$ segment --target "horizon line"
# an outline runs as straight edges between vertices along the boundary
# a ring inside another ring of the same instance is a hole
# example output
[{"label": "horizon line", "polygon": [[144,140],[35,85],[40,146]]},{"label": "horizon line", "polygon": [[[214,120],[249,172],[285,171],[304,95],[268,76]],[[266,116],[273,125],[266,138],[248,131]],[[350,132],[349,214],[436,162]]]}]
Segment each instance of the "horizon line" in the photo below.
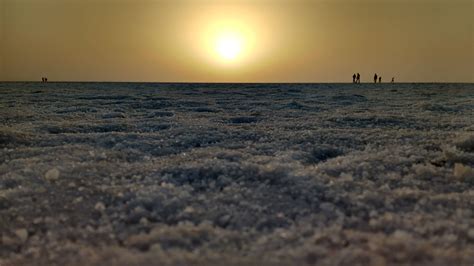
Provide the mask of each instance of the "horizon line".
[{"label": "horizon line", "polygon": [[32,80],[0,80],[0,83],[138,83],[161,84],[474,84],[474,81],[407,81],[383,82],[382,83],[366,82],[357,83],[340,81],[328,81],[324,82],[310,81],[268,81],[253,82],[237,81],[224,81],[220,82],[212,81],[149,81],[107,81],[87,80],[83,81],[73,80],[69,81],[63,80],[57,80],[44,82],[40,81]]}]

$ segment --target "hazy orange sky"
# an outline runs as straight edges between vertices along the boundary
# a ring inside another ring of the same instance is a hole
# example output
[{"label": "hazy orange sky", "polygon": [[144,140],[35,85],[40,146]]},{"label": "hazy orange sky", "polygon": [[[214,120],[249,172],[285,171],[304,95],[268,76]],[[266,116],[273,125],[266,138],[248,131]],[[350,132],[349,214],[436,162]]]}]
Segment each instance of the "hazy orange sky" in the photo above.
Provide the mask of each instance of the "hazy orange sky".
[{"label": "hazy orange sky", "polygon": [[[260,0],[155,0],[0,0],[0,80],[16,81],[25,80],[39,80],[45,75],[52,81],[104,81],[221,82],[348,82],[354,72],[360,72],[363,81],[370,81],[375,71],[387,81],[393,76],[399,81],[474,82],[474,0]],[[226,60],[216,52],[215,43],[225,34],[235,34],[239,40],[238,54],[231,60]]]}]

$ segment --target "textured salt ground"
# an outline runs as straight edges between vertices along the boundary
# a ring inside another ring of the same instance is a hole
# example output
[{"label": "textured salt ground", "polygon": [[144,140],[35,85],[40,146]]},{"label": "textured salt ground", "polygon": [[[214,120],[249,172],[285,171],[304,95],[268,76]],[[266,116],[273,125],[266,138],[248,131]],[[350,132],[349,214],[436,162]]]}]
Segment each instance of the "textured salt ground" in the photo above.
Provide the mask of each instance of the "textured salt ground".
[{"label": "textured salt ground", "polygon": [[474,256],[474,84],[303,84],[299,85],[277,84],[202,84],[0,83],[0,265],[181,265],[194,264],[217,265],[367,265],[402,264],[425,265],[473,265]]}]

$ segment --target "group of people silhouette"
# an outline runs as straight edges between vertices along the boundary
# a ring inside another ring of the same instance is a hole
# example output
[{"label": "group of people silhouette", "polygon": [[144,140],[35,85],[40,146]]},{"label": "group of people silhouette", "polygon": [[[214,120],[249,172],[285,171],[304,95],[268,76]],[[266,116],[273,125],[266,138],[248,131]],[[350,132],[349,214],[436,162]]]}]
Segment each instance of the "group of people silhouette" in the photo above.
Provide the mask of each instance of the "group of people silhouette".
[{"label": "group of people silhouette", "polygon": [[[359,73],[355,74],[355,72],[352,77],[353,79],[353,83],[360,83],[360,75]],[[382,82],[382,77],[377,75],[377,73],[375,73],[374,76],[374,83],[377,83],[377,80],[379,84],[380,83]],[[394,77],[392,77],[391,82],[392,83],[394,83]]]},{"label": "group of people silhouette", "polygon": [[46,77],[42,77],[42,82],[48,82],[48,79]]},{"label": "group of people silhouette", "polygon": [[353,83],[360,83],[360,75],[358,72],[357,74],[353,74]]},{"label": "group of people silhouette", "polygon": [[375,72],[374,77],[374,83],[377,83],[377,76],[378,78],[378,82],[381,83],[382,78],[380,75],[379,78]]}]

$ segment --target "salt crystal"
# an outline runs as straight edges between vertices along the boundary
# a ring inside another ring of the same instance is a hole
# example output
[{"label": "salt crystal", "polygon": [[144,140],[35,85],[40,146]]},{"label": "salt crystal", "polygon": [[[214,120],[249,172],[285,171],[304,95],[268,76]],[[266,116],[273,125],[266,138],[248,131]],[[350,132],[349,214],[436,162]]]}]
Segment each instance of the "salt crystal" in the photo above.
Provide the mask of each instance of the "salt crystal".
[{"label": "salt crystal", "polygon": [[19,229],[15,231],[16,236],[20,239],[22,243],[26,242],[26,241],[28,238],[28,231],[25,229]]},{"label": "salt crystal", "polygon": [[464,165],[460,163],[455,163],[453,171],[453,175],[458,179],[464,180],[465,179],[474,177],[474,169],[471,168],[471,167]]},{"label": "salt crystal", "polygon": [[57,168],[53,168],[49,170],[48,170],[45,175],[45,179],[49,181],[54,181],[59,179],[60,172]]},{"label": "salt crystal", "polygon": [[104,211],[106,209],[105,205],[101,202],[97,202],[94,208],[94,209],[98,211]]}]

